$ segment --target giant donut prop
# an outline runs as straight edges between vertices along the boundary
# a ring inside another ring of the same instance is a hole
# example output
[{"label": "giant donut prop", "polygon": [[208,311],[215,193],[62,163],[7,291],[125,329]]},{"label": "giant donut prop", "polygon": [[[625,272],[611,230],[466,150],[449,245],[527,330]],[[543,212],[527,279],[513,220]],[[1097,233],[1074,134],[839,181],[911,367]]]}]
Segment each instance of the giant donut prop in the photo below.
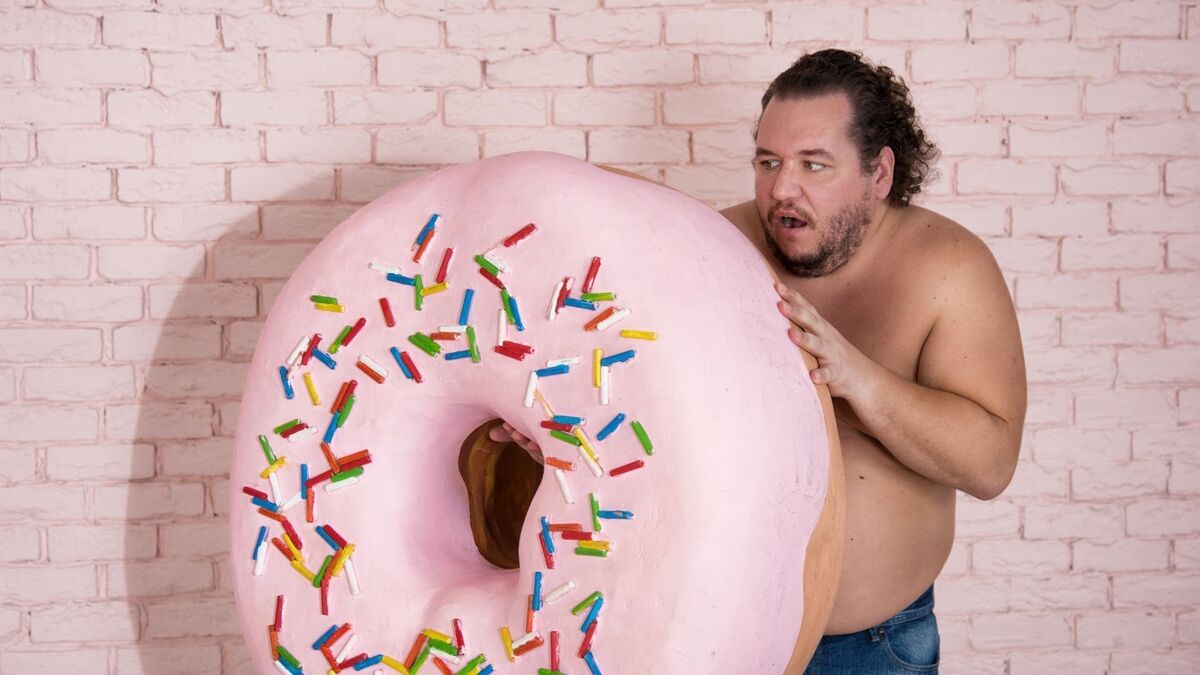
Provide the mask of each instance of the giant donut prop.
[{"label": "giant donut prop", "polygon": [[[678,192],[551,153],[519,153],[444,169],[390,191],[335,228],[297,268],[271,308],[249,369],[236,432],[230,519],[234,584],[241,623],[257,672],[568,673],[801,672],[822,633],[837,582],[841,553],[842,475],[829,398],[804,376],[812,362],[787,340],[768,265],[735,228],[708,207]],[[485,432],[499,418],[539,441],[547,458],[543,469],[514,445],[491,443]]]}]

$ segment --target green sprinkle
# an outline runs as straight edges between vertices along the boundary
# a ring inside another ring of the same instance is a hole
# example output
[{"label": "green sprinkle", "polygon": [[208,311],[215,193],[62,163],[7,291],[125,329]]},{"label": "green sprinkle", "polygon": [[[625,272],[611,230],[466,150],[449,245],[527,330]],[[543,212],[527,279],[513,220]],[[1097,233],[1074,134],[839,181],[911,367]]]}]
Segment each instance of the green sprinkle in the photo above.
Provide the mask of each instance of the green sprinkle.
[{"label": "green sprinkle", "polygon": [[599,532],[601,531],[601,523],[598,515],[599,509],[598,501],[593,493],[589,493],[589,499],[594,531]]},{"label": "green sprinkle", "polygon": [[331,479],[332,482],[338,482],[350,478],[360,476],[364,472],[365,468],[364,466],[358,466],[338,473],[332,474]]},{"label": "green sprinkle", "polygon": [[456,646],[438,639],[430,638],[428,640],[428,644],[431,648],[446,654],[454,656],[458,655],[457,647]]},{"label": "green sprinkle", "polygon": [[501,289],[500,292],[502,307],[505,313],[507,322],[510,325],[515,325],[515,319],[512,313],[510,302],[510,295],[506,289]]},{"label": "green sprinkle", "polygon": [[336,354],[342,343],[353,327],[352,325],[347,325],[340,333],[326,352],[330,354]]},{"label": "green sprinkle", "polygon": [[441,347],[427,335],[421,332],[416,332],[408,338],[410,342],[426,353],[431,356],[435,356],[441,352]]},{"label": "green sprinkle", "polygon": [[423,294],[424,286],[423,279],[421,274],[414,274],[414,305],[416,310],[421,312],[423,305]]},{"label": "green sprinkle", "polygon": [[410,675],[415,675],[422,666],[429,655],[430,651],[430,647],[428,641],[415,660],[412,666],[409,670]]},{"label": "green sprinkle", "polygon": [[608,551],[597,549],[581,547],[575,547],[575,554],[580,555],[599,557],[608,557]]},{"label": "green sprinkle", "polygon": [[[279,434],[291,427],[301,422],[298,418],[297,419],[293,419],[278,426],[273,429],[273,433]],[[265,438],[264,436],[259,438]]]},{"label": "green sprinkle", "polygon": [[571,610],[573,615],[578,615],[587,609],[596,601],[602,597],[601,593],[599,591],[595,591],[585,598]]},{"label": "green sprinkle", "polygon": [[561,671],[553,670],[546,668],[538,668],[538,675],[565,675]]},{"label": "green sprinkle", "polygon": [[584,293],[581,295],[581,299],[587,302],[610,301],[616,301],[616,294],[612,292],[592,292],[590,293]]},{"label": "green sprinkle", "polygon": [[277,645],[277,653],[279,657],[293,667],[299,670],[301,666],[298,660],[282,645]]},{"label": "green sprinkle", "polygon": [[551,436],[559,440],[574,446],[581,446],[581,441],[576,437],[556,429],[550,430]]},{"label": "green sprinkle", "polygon": [[277,460],[277,459],[269,443],[269,441],[266,435],[259,435],[258,440],[269,464],[274,464]]},{"label": "green sprinkle", "polygon": [[630,424],[633,430],[647,455],[653,455],[653,445],[642,425],[639,421],[634,421]]},{"label": "green sprinkle", "polygon": [[500,270],[494,265],[481,255],[476,255],[474,259],[477,264],[496,277],[500,274]]},{"label": "green sprinkle", "polygon": [[336,305],[340,304],[336,297],[319,295],[311,295],[309,300],[315,303]]},{"label": "green sprinkle", "polygon": [[356,395],[351,394],[345,402],[340,412],[337,424],[337,428],[341,428],[348,417],[356,399]]},{"label": "green sprinkle", "polygon": [[471,359],[473,363],[481,363],[481,357],[476,340],[475,330],[474,330],[473,326],[468,325],[466,331],[468,343]]},{"label": "green sprinkle", "polygon": [[333,555],[327,555],[321,566],[313,579],[312,585],[317,588],[319,588],[324,577],[333,559]]},{"label": "green sprinkle", "polygon": [[486,661],[486,654],[480,654],[468,662],[467,662],[465,666],[456,673],[456,675],[466,675],[472,672]]}]

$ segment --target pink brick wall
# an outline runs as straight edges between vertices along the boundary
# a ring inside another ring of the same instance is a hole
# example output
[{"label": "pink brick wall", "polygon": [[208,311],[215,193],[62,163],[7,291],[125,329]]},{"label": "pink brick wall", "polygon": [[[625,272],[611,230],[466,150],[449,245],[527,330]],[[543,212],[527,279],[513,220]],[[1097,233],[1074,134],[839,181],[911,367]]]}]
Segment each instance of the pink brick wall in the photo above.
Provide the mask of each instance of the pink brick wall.
[{"label": "pink brick wall", "polygon": [[242,378],[260,323],[289,272],[322,235],[361,204],[436,165],[536,147],[632,168],[721,206],[751,196],[749,130],[764,83],[803,50],[832,45],[856,48],[904,73],[945,156],[927,203],[986,237],[1010,280],[1021,319],[1030,370],[1030,406],[1022,460],[1012,487],[994,503],[960,500],[959,541],[941,579],[938,597],[947,673],[1140,673],[1193,671],[1200,660],[1200,36],[1200,7],[1189,1],[846,3],[695,2],[690,0],[426,0],[6,0],[0,10],[0,560],[0,673],[242,673],[248,670],[232,608],[224,529],[228,460]]}]

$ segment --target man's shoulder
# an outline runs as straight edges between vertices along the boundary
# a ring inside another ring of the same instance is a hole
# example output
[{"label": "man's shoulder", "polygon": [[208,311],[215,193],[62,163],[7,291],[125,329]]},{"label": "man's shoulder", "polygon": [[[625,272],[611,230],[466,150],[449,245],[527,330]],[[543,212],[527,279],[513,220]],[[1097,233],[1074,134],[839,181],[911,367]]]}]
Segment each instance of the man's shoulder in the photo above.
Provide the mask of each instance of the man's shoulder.
[{"label": "man's shoulder", "polygon": [[905,248],[909,253],[908,259],[918,263],[916,267],[922,271],[915,275],[937,289],[934,296],[946,300],[964,300],[977,294],[1002,291],[1007,293],[1007,286],[997,263],[986,243],[977,235],[959,223],[932,210],[917,206],[907,206],[902,212],[899,230],[905,233]]}]

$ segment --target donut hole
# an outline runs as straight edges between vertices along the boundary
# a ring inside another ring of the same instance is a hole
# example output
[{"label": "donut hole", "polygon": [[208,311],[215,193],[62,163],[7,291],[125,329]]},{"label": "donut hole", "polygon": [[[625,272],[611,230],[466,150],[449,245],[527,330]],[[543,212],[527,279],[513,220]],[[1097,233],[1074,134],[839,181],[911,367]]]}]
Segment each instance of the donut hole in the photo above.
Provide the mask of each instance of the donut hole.
[{"label": "donut hole", "polygon": [[519,569],[519,545],[521,530],[531,503],[543,476],[543,466],[530,457],[524,449],[512,442],[499,443],[491,440],[488,435],[490,429],[500,424],[501,420],[493,419],[474,429],[462,444],[459,457],[459,470],[468,494],[470,526],[475,543],[481,556],[495,566],[504,569]]}]

